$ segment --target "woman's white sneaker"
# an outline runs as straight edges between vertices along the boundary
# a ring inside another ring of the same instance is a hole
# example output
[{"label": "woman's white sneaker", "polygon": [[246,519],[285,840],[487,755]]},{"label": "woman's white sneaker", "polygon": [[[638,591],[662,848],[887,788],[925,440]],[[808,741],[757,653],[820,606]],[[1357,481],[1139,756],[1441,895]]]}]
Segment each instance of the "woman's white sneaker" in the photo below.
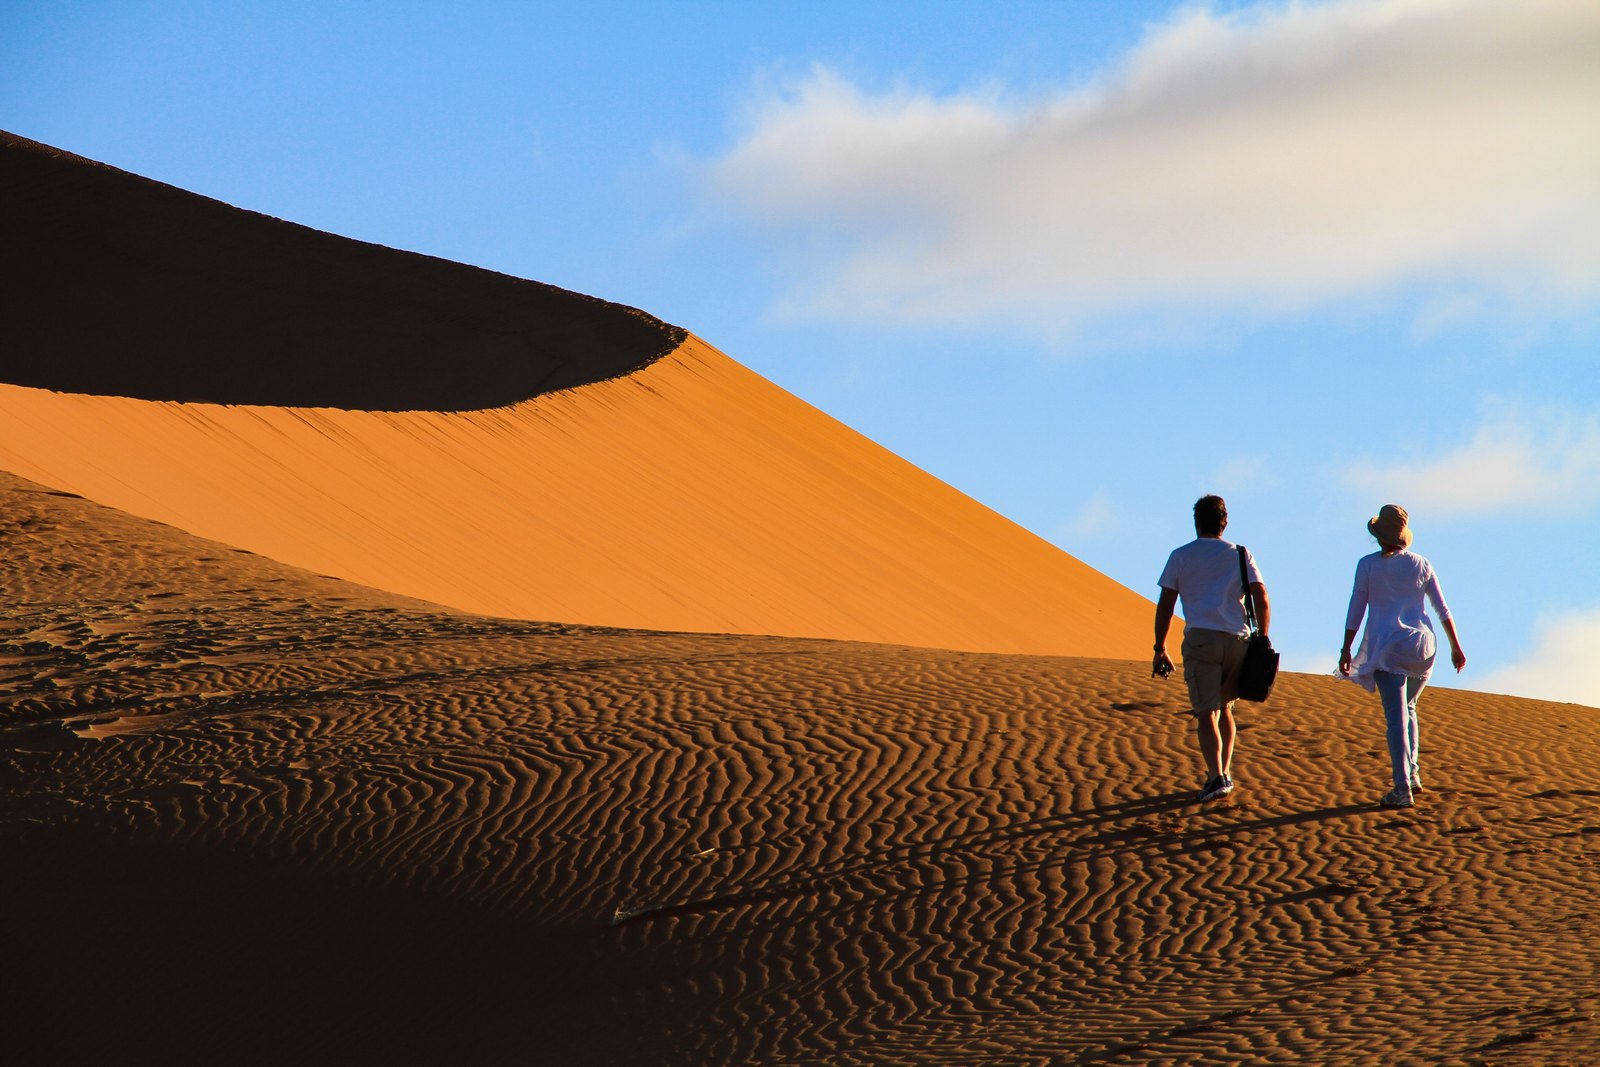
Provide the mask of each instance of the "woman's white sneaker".
[{"label": "woman's white sneaker", "polygon": [[1393,789],[1379,800],[1380,806],[1394,808],[1410,808],[1414,806],[1413,796],[1409,791],[1403,792],[1398,789]]}]

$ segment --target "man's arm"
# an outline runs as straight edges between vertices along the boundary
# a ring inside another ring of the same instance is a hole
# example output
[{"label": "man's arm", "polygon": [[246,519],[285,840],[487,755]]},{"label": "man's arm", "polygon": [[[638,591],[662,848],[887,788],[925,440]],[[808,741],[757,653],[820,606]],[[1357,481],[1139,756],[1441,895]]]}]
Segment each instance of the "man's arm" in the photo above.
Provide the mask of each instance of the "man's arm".
[{"label": "man's arm", "polygon": [[1163,676],[1172,670],[1173,664],[1165,648],[1178,598],[1178,591],[1162,587],[1156,607],[1154,632],[1155,638],[1153,666],[1153,673]]},{"label": "man's arm", "polygon": [[1264,636],[1269,635],[1271,612],[1267,591],[1264,584],[1259,582],[1250,584],[1250,590],[1254,600],[1259,632]]}]

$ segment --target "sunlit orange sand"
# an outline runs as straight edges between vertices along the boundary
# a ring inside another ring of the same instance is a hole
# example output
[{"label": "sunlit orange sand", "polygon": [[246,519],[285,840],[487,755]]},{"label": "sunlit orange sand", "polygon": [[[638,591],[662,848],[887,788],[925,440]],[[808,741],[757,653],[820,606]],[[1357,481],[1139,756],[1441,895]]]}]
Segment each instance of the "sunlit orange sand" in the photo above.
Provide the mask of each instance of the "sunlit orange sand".
[{"label": "sunlit orange sand", "polygon": [[663,629],[821,636],[992,651],[1121,655],[1149,644],[1150,603],[776,388],[693,337],[666,357],[631,376],[480,413],[394,413],[162,403],[0,386],[0,468],[309,569],[486,614]]},{"label": "sunlit orange sand", "polygon": [[[546,314],[585,317],[592,336],[621,336],[606,367],[546,356],[594,380],[493,411],[452,413],[192,405],[4,388],[0,486],[0,841],[7,1062],[731,1064],[1593,1063],[1600,1059],[1600,905],[1594,901],[1600,723],[1592,709],[1441,689],[1424,698],[1424,803],[1407,813],[1376,808],[1387,771],[1374,700],[1330,678],[1287,675],[1270,705],[1245,711],[1235,795],[1203,808],[1179,682],[1152,680],[1144,660],[1150,605],[938,484],[695,341],[626,309],[558,300]],[[490,542],[521,526],[534,546],[515,567]],[[360,381],[359,369],[299,385],[294,401]],[[1060,656],[907,648],[912,641],[948,648],[1037,648]],[[522,597],[518,611],[468,602],[466,595]],[[1042,620],[1103,609],[1099,628]],[[436,569],[448,596],[408,581]],[[661,592],[669,578],[694,594],[686,604]],[[247,373],[208,388],[250,389]]]}]

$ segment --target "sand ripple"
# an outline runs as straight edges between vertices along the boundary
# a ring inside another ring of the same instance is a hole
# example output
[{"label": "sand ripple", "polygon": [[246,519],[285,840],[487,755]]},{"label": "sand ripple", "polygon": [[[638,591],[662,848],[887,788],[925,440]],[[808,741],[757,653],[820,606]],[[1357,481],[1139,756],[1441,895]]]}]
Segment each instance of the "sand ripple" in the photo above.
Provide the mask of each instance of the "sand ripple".
[{"label": "sand ripple", "polygon": [[[580,628],[449,614],[247,557],[18,482],[6,482],[5,524],[29,551],[5,556],[0,712],[5,810],[0,837],[26,874],[8,886],[7,931],[23,981],[7,983],[12,1008],[50,1023],[42,1048],[103,1051],[132,1028],[175,1059],[324,1059],[380,1051],[397,1059],[640,1064],[878,1064],[1592,1062],[1600,1030],[1600,909],[1594,901],[1600,723],[1592,709],[1445,690],[1424,697],[1426,801],[1412,812],[1384,812],[1381,715],[1364,693],[1330,679],[1289,675],[1271,706],[1245,713],[1235,798],[1201,809],[1179,689],[1130,662],[966,654],[833,642]],[[155,1022],[178,995],[197,1024],[183,1047]],[[120,978],[107,1004],[93,975]]]}]

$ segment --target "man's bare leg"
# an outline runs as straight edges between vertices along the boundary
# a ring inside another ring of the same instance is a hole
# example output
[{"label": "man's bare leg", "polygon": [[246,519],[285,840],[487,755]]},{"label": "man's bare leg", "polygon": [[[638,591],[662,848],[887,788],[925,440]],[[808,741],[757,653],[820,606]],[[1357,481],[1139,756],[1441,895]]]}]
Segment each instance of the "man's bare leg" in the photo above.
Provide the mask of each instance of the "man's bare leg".
[{"label": "man's bare leg", "polygon": [[[1208,784],[1223,774],[1223,767],[1220,761],[1222,742],[1219,726],[1219,708],[1196,712],[1197,730],[1199,745],[1208,773]],[[1233,729],[1231,715],[1228,718],[1228,739],[1231,747]]]},{"label": "man's bare leg", "polygon": [[1233,704],[1230,702],[1224,706],[1216,717],[1218,724],[1217,728],[1218,738],[1218,771],[1221,775],[1231,777],[1231,761],[1234,753],[1237,731],[1233,711]]}]

